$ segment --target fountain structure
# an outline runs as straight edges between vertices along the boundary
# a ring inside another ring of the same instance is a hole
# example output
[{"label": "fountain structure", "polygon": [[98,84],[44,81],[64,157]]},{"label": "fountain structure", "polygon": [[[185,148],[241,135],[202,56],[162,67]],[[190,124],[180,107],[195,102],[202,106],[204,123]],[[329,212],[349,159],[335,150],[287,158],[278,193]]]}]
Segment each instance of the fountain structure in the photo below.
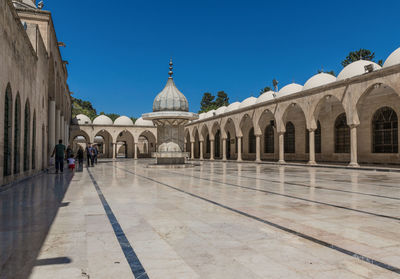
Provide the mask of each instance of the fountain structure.
[{"label": "fountain structure", "polygon": [[189,111],[188,102],[186,98],[177,88],[173,80],[172,75],[173,64],[171,59],[169,63],[169,77],[166,85],[162,91],[155,97],[153,104],[153,112],[141,115],[144,120],[152,120],[157,129],[157,141],[158,147],[156,152],[153,152],[152,156],[156,158],[156,165],[184,165],[186,160],[189,156],[189,152],[184,152],[184,128],[187,123],[192,120],[198,119],[198,115]]}]

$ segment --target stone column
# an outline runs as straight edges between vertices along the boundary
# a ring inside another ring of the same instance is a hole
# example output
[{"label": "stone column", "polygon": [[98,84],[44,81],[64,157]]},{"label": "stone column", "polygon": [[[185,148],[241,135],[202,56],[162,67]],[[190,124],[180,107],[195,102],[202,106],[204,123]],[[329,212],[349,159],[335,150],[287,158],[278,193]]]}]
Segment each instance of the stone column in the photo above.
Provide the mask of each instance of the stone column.
[{"label": "stone column", "polygon": [[113,147],[112,150],[113,148],[112,153],[112,158],[115,159],[116,159],[117,147],[117,143],[112,143]]},{"label": "stone column", "polygon": [[309,160],[308,164],[311,165],[316,165],[315,156],[315,129],[309,129]]},{"label": "stone column", "polygon": [[214,160],[214,152],[215,148],[214,144],[214,140],[210,140],[210,160]]},{"label": "stone column", "polygon": [[203,157],[203,153],[204,145],[203,147],[204,141],[200,141],[200,160],[201,160],[205,159]]},{"label": "stone column", "polygon": [[134,158],[135,160],[138,159],[138,153],[137,155],[138,151],[137,148],[137,144],[135,141],[134,146]]},{"label": "stone column", "polygon": [[55,101],[50,101],[49,104],[48,127],[48,148],[50,155],[53,150],[56,143],[56,105]]},{"label": "stone column", "polygon": [[238,152],[237,157],[237,161],[242,161],[242,148],[241,144],[242,140],[242,137],[237,137]]},{"label": "stone column", "polygon": [[55,137],[56,144],[58,144],[58,142],[60,138],[60,110],[57,109],[56,112],[56,119],[55,117],[56,121],[54,122],[56,122]]},{"label": "stone column", "polygon": [[278,132],[279,148],[279,159],[278,163],[283,164],[281,163],[285,163],[284,156],[284,134],[286,133],[282,132]]},{"label": "stone column", "polygon": [[195,154],[194,146],[195,142],[193,140],[191,143],[191,160],[194,160],[194,152]]},{"label": "stone column", "polygon": [[225,161],[227,160],[226,147],[227,139],[222,139],[222,152],[223,152],[222,156],[222,160]]},{"label": "stone column", "polygon": [[254,161],[258,162],[261,162],[261,135],[256,135],[256,160]]},{"label": "stone column", "polygon": [[349,166],[355,167],[359,167],[357,155],[357,150],[358,146],[357,141],[357,129],[358,125],[353,125],[355,124],[351,125],[350,126],[350,135],[351,147],[350,145],[351,151],[351,160]]}]

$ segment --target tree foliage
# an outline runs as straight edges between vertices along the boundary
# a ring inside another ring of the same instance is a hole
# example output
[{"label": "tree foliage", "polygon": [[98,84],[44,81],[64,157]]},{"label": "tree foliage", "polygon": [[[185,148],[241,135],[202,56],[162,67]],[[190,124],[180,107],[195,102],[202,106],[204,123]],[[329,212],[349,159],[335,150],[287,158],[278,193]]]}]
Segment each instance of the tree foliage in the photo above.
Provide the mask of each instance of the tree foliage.
[{"label": "tree foliage", "polygon": [[[73,118],[77,116],[79,114],[83,114],[87,116],[92,120],[98,116],[99,115],[105,115],[109,117],[112,121],[115,121],[121,115],[114,113],[110,113],[100,112],[98,115],[96,110],[93,106],[90,101],[87,101],[76,98],[71,97],[72,99],[72,116]],[[130,117],[134,123],[138,119],[134,117]]]},{"label": "tree foliage", "polygon": [[207,92],[204,93],[200,104],[200,109],[199,113],[206,112],[217,109],[220,107],[229,105],[229,98],[227,94],[223,91],[219,91],[217,94],[217,98],[213,95],[211,93]]},{"label": "tree foliage", "polygon": [[94,109],[91,103],[92,102],[82,100],[80,99],[71,97],[72,99],[72,117],[74,117],[79,114],[83,114],[87,116],[92,120],[97,116],[97,114],[96,109]]},{"label": "tree foliage", "polygon": [[267,86],[262,89],[260,91],[259,95],[261,95],[266,92],[271,91],[272,91],[271,87]]},{"label": "tree foliage", "polygon": [[[352,51],[350,52],[346,58],[346,59],[341,62],[342,66],[345,67],[353,62],[360,60],[366,60],[376,62],[374,61],[375,55],[375,53],[367,49],[358,49],[360,50]],[[380,59],[377,63],[380,65],[382,65],[383,61],[381,60]]]}]

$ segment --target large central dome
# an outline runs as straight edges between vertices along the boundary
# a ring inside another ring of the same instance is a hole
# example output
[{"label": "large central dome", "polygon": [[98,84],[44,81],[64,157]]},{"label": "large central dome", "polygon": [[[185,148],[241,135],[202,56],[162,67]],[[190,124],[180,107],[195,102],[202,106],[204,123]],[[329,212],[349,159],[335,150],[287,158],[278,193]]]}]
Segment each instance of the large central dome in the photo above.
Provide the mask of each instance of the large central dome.
[{"label": "large central dome", "polygon": [[153,112],[166,111],[181,111],[188,112],[189,110],[188,106],[188,102],[186,98],[176,87],[172,77],[173,72],[172,71],[172,64],[173,66],[172,59],[169,64],[170,66],[169,77],[166,85],[162,91],[158,94],[154,100],[153,105]]}]

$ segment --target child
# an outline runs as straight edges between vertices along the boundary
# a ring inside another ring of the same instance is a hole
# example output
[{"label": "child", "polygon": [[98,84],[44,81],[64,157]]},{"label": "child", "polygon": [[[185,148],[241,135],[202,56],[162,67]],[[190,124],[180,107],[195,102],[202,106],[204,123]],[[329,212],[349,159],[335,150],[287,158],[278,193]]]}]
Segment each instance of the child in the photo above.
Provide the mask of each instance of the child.
[{"label": "child", "polygon": [[68,168],[72,171],[74,171],[75,165],[75,160],[72,155],[69,159],[68,157]]}]

